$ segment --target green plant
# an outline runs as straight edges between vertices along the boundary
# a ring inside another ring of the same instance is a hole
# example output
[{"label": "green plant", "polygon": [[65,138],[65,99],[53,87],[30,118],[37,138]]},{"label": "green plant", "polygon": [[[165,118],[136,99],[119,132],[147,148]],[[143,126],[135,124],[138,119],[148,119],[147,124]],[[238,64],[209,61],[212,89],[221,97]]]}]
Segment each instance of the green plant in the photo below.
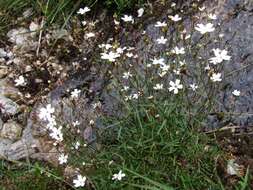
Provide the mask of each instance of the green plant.
[{"label": "green plant", "polygon": [[133,9],[145,2],[142,0],[105,0],[107,1],[101,0],[75,0],[77,1],[69,0],[35,0],[37,1],[31,0],[6,0],[4,1],[0,1],[0,11],[1,9],[0,15],[2,15],[0,19],[0,30],[7,28],[11,25],[16,24],[15,18],[22,16],[22,13],[29,8],[31,8],[33,16],[28,19],[35,18],[39,18],[39,20],[42,16],[45,20],[45,26],[50,26],[54,23],[58,23],[66,25],[66,24],[79,8],[87,6],[91,8],[104,8],[110,9],[110,12],[115,12],[120,13],[128,9]]},{"label": "green plant", "polygon": [[71,188],[71,185],[64,181],[62,177],[57,177],[60,176],[60,172],[56,169],[52,169],[47,166],[44,163],[43,165],[38,163],[31,164],[21,163],[23,162],[14,163],[10,163],[6,161],[1,160],[0,165],[0,189],[3,190],[25,190],[30,189],[43,190],[51,188],[52,189],[62,189],[62,190]]},{"label": "green plant", "polygon": [[[95,172],[90,175],[98,190],[107,187],[110,189],[133,189],[134,187],[142,189],[167,189],[199,189],[214,188],[219,189],[218,176],[215,175],[215,158],[219,157],[221,153],[215,143],[205,136],[196,132],[188,127],[185,115],[168,103],[155,102],[154,104],[139,104],[131,113],[126,120],[122,120],[115,131],[114,135],[110,134],[103,143],[104,145],[97,159]],[[112,182],[111,176],[119,170],[123,170],[126,174],[126,179],[119,182]]]}]

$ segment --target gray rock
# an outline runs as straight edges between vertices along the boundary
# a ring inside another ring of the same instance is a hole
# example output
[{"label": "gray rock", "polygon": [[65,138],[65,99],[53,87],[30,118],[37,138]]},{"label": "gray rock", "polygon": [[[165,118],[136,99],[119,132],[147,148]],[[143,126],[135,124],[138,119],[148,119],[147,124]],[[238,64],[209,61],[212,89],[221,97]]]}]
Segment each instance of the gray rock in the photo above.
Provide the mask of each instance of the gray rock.
[{"label": "gray rock", "polygon": [[9,82],[5,79],[1,79],[3,80],[0,80],[0,95],[4,96],[13,100],[19,100],[22,96],[22,95],[18,89],[16,88]]},{"label": "gray rock", "polygon": [[3,58],[7,56],[7,52],[2,48],[0,48],[0,58]]},{"label": "gray rock", "polygon": [[0,78],[1,78],[5,77],[8,73],[8,67],[6,66],[0,66]]},{"label": "gray rock", "polygon": [[4,96],[0,95],[0,99],[1,111],[2,113],[8,116],[14,115],[19,112],[19,105],[12,100],[8,98],[7,98]]},{"label": "gray rock", "polygon": [[8,151],[9,147],[12,143],[12,141],[8,139],[4,139],[0,138],[0,158],[5,158],[6,160],[6,151]]},{"label": "gray rock", "polygon": [[20,138],[22,131],[22,126],[14,121],[8,121],[8,122],[4,124],[0,132],[0,137],[3,138],[4,138],[14,141]]}]

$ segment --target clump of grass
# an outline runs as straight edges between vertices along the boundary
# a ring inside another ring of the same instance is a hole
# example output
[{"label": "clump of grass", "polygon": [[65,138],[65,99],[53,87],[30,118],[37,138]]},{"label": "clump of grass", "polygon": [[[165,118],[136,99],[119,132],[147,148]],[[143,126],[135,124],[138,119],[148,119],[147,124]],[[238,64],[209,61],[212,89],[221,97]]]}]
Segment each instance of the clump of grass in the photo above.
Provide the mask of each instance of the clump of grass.
[{"label": "clump of grass", "polygon": [[[194,130],[188,127],[185,115],[181,113],[167,101],[164,105],[157,102],[149,105],[146,104],[140,105],[130,112],[131,114],[117,126],[113,140],[111,133],[109,138],[103,143],[105,144],[101,152],[97,158],[97,163],[95,173],[90,175],[93,181],[98,189],[131,189],[137,188],[142,189],[205,189],[209,188],[216,189],[220,189],[219,178],[216,174],[216,161],[222,154],[217,145],[204,135],[198,133]],[[119,182],[112,182],[111,178],[113,174],[117,172],[122,169],[126,174],[126,178]]]},{"label": "clump of grass", "polygon": [[64,182],[63,178],[58,176],[60,176],[60,172],[56,169],[52,169],[44,165],[38,163],[30,164],[25,164],[20,162],[19,164],[12,164],[8,162],[2,160],[0,164],[0,189],[3,190],[21,190],[34,189],[38,190],[53,189],[60,189],[64,190],[66,189],[70,189],[71,186]]},{"label": "clump of grass", "polygon": [[126,10],[133,10],[136,6],[144,3],[144,0],[105,0],[107,1],[101,0],[79,0],[75,1],[71,0],[36,0],[38,1],[30,0],[9,0],[5,1],[0,1],[0,11],[1,9],[0,15],[2,15],[0,19],[0,31],[6,28],[13,23],[16,19],[18,17],[22,16],[22,13],[30,7],[34,15],[28,19],[35,18],[39,18],[43,17],[46,21],[45,25],[50,26],[55,23],[57,23],[61,25],[65,23],[66,24],[79,8],[86,6],[91,7],[89,8],[94,8],[98,7],[98,9],[103,8],[109,9],[111,12],[115,12],[120,13]]}]

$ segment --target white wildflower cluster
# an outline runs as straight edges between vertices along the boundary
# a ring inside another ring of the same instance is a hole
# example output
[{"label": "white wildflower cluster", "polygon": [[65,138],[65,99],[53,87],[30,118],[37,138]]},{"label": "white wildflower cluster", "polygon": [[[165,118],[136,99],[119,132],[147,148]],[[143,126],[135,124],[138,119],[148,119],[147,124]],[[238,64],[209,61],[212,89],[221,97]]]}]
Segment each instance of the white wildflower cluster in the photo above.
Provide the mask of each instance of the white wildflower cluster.
[{"label": "white wildflower cluster", "polygon": [[177,54],[175,55],[185,54],[185,49],[186,48],[182,47],[181,48],[176,46],[173,50],[172,48],[172,53]]},{"label": "white wildflower cluster", "polygon": [[177,14],[173,16],[168,16],[172,21],[177,22],[183,19]]},{"label": "white wildflower cluster", "polygon": [[136,49],[133,47],[116,47],[111,44],[102,44],[98,46],[104,51],[101,54],[101,59],[106,60],[110,62],[115,62],[121,57],[124,55],[128,58],[136,58],[139,56],[135,54],[132,51]]},{"label": "white wildflower cluster", "polygon": [[77,13],[78,14],[83,15],[90,11],[90,8],[88,7],[83,7],[85,8],[80,8]]},{"label": "white wildflower cluster", "polygon": [[134,19],[133,16],[129,15],[124,15],[121,19],[125,22],[129,22],[133,24],[134,23]]},{"label": "white wildflower cluster", "polygon": [[101,53],[101,59],[106,60],[110,62],[115,62],[117,59],[118,58],[123,54],[126,49],[127,48],[123,48],[119,47],[115,49],[113,47],[111,44],[102,44],[98,46],[102,49],[103,49],[104,52]]},{"label": "white wildflower cluster", "polygon": [[52,104],[48,104],[45,108],[41,108],[39,114],[39,118],[44,121],[47,122],[47,126],[46,124],[47,129],[51,132],[49,134],[52,139],[56,140],[56,143],[62,142],[63,140],[62,126],[61,126],[57,128],[56,126],[57,124],[55,116],[52,114],[56,111],[55,110],[51,105]]},{"label": "white wildflower cluster", "polygon": [[158,21],[155,25],[155,27],[159,27],[158,28],[162,27],[166,27],[167,25],[168,24],[164,21],[162,22]]},{"label": "white wildflower cluster", "polygon": [[[91,10],[90,9],[89,7],[83,7],[85,8],[80,8],[77,12],[77,14],[84,15]],[[92,33],[86,35],[87,38],[92,37],[94,37],[94,34]],[[83,27],[84,26],[88,23],[84,20],[82,22]]]},{"label": "white wildflower cluster", "polygon": [[126,96],[125,97],[125,101],[133,100],[137,100],[141,94],[140,92],[135,92],[137,93],[131,93],[130,95]]}]

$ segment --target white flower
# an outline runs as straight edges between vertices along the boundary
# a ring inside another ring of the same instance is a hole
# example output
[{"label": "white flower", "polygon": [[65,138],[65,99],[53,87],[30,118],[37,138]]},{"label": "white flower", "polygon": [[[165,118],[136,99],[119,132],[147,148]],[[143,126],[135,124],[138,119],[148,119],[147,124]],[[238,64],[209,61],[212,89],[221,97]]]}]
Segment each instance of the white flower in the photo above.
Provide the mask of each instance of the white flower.
[{"label": "white flower", "polygon": [[134,20],[132,16],[130,15],[131,16],[127,15],[123,15],[125,16],[121,18],[124,22],[129,22],[134,23]]},{"label": "white flower", "polygon": [[214,14],[210,14],[209,13],[208,18],[212,20],[216,20],[217,18],[218,17]]},{"label": "white flower", "polygon": [[128,91],[129,90],[129,86],[123,86],[122,92],[123,91]]},{"label": "white flower", "polygon": [[138,99],[139,97],[139,93],[135,93],[131,95],[131,98],[134,99]]},{"label": "white flower", "polygon": [[166,27],[167,26],[166,22],[162,22],[158,21],[155,26],[156,27]]},{"label": "white flower", "polygon": [[60,165],[61,164],[67,163],[68,155],[62,154],[61,154],[58,159]]},{"label": "white flower", "polygon": [[75,90],[71,92],[71,97],[74,98],[78,98],[78,97],[81,92],[81,90],[77,89],[73,89]]},{"label": "white flower", "polygon": [[77,150],[78,150],[80,146],[80,142],[78,141],[74,144],[74,148]]},{"label": "white flower", "polygon": [[182,66],[186,65],[186,61],[184,59],[183,61],[179,61],[180,66],[182,67]]},{"label": "white flower", "polygon": [[160,69],[162,70],[158,72],[158,75],[161,77],[163,77],[168,71],[170,67],[169,65],[164,64],[162,65],[161,65]]},{"label": "white flower", "polygon": [[138,17],[142,17],[144,12],[144,10],[145,9],[141,8],[137,11],[138,13]]},{"label": "white flower", "polygon": [[41,108],[39,113],[39,117],[40,119],[45,121],[47,120],[51,120],[52,116],[52,114],[53,114],[55,110],[51,105],[52,104],[49,104],[45,107],[47,108]]},{"label": "white flower", "polygon": [[194,28],[202,34],[208,33],[209,31],[209,33],[214,31],[216,29],[214,28],[212,23],[207,23],[206,25],[202,24],[196,24],[198,25]]},{"label": "white flower", "polygon": [[218,82],[222,81],[221,77],[221,73],[213,73],[211,77],[209,78],[214,82]]},{"label": "white flower", "polygon": [[19,76],[17,80],[16,78],[14,81],[15,82],[15,86],[24,86],[26,84],[25,79],[23,76]]},{"label": "white flower", "polygon": [[163,62],[165,62],[164,58],[157,59],[155,58],[151,61],[153,61],[152,64],[155,65],[164,65],[165,63]]},{"label": "white flower", "polygon": [[116,58],[120,57],[120,54],[110,51],[109,53],[101,53],[101,59],[103,59],[107,60],[111,62],[115,62],[116,60]]},{"label": "white flower", "polygon": [[172,53],[179,55],[180,54],[185,54],[185,50],[182,46],[182,48],[178,48],[177,45],[172,51]]},{"label": "white flower", "polygon": [[197,91],[195,90],[199,87],[197,85],[193,83],[194,84],[190,84],[191,89],[194,91]]},{"label": "white flower", "polygon": [[77,13],[77,14],[81,14],[82,15],[90,11],[91,10],[87,7],[83,8],[80,8]]},{"label": "white flower", "polygon": [[180,84],[180,80],[178,79],[177,78],[175,82],[171,81],[170,81],[169,85],[170,83],[169,91],[171,91],[169,92],[174,91],[174,94],[178,94],[179,89],[182,89],[184,87],[182,86],[184,85]]},{"label": "white flower", "polygon": [[86,178],[85,176],[79,175],[78,174],[77,179],[74,179],[73,182],[75,187],[84,187],[85,186]]},{"label": "white flower", "polygon": [[230,60],[231,56],[230,56],[226,53],[229,53],[225,50],[220,50],[218,47],[217,49],[213,49],[213,51],[215,56],[209,59],[210,62],[215,65],[222,62],[223,60],[227,60],[226,61]]},{"label": "white flower", "polygon": [[93,109],[100,108],[101,108],[102,105],[100,101],[97,102],[93,104],[92,105]]},{"label": "white flower", "polygon": [[204,11],[206,7],[204,6],[202,7],[197,8],[201,11]]},{"label": "white flower", "polygon": [[204,69],[207,71],[211,69],[209,63]]},{"label": "white flower", "polygon": [[178,14],[174,15],[176,16],[168,16],[172,21],[177,22],[183,19],[181,17],[180,18]]},{"label": "white flower", "polygon": [[163,88],[163,84],[157,84],[152,88],[155,90],[162,90]]},{"label": "white flower", "polygon": [[51,137],[51,138],[55,139],[55,140],[60,142],[63,141],[63,134],[61,130],[62,130],[62,126],[61,126],[58,128],[55,127],[51,128],[51,133],[49,134]]},{"label": "white flower", "polygon": [[88,23],[85,21],[83,21],[81,22],[83,26],[84,26]]},{"label": "white flower", "polygon": [[133,75],[129,72],[125,72],[124,74],[123,72],[123,78],[126,79],[127,79]]},{"label": "white flower", "polygon": [[122,54],[123,53],[125,49],[120,47],[116,49],[116,51],[118,54]]},{"label": "white flower", "polygon": [[115,25],[119,25],[120,23],[120,22],[114,19],[114,23]]},{"label": "white flower", "polygon": [[170,66],[165,64],[163,64],[162,66],[161,64],[161,69],[163,72],[167,72],[169,70]]},{"label": "white flower", "polygon": [[239,90],[235,90],[231,93],[235,96],[240,96],[240,91]]},{"label": "white flower", "polygon": [[173,71],[176,75],[180,75],[181,71],[180,69],[174,69]]},{"label": "white flower", "polygon": [[76,121],[71,124],[75,127],[81,124],[80,123],[79,121]]},{"label": "white flower", "polygon": [[126,55],[129,59],[130,58],[134,56],[133,53],[128,53],[130,52],[126,53]]},{"label": "white flower", "polygon": [[45,126],[50,130],[52,130],[57,124],[54,116],[53,115],[49,118],[48,119],[48,124]]},{"label": "white flower", "polygon": [[156,40],[158,43],[159,44],[166,44],[167,40],[167,39],[163,37],[165,36],[161,36],[160,38]]},{"label": "white flower", "polygon": [[190,34],[189,34],[185,36],[185,40],[189,39],[191,36]]},{"label": "white flower", "polygon": [[118,181],[122,180],[122,178],[126,176],[123,172],[122,174],[122,170],[120,170],[119,173],[113,175],[112,180],[118,180]]},{"label": "white flower", "polygon": [[90,125],[94,125],[95,121],[94,123],[94,120],[90,120],[89,123]]},{"label": "white flower", "polygon": [[86,38],[90,38],[95,37],[95,34],[91,32],[86,34]]}]

